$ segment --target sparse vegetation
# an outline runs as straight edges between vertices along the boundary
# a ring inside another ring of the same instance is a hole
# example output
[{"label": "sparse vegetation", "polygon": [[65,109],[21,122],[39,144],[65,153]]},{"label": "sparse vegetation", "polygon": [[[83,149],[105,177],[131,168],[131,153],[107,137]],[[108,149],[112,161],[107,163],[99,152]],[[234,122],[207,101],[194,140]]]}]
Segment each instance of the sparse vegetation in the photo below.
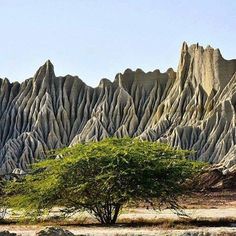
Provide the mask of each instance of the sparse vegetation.
[{"label": "sparse vegetation", "polygon": [[5,218],[7,209],[4,202],[4,187],[5,181],[2,179],[0,179],[0,220],[3,220]]},{"label": "sparse vegetation", "polygon": [[33,165],[32,170],[28,175],[21,180],[9,183],[6,188],[6,192],[7,196],[6,201],[9,207],[22,210],[32,213],[36,216],[46,212],[55,206],[59,206],[64,209],[64,213],[72,214],[78,211],[85,210],[91,213],[97,220],[103,224],[111,224],[115,223],[122,207],[125,204],[131,201],[145,201],[150,203],[154,207],[160,208],[163,206],[178,210],[178,197],[186,191],[186,181],[202,169],[203,164],[199,162],[187,161],[186,156],[190,153],[187,151],[177,150],[167,145],[154,142],[142,141],[135,139],[128,138],[118,139],[113,138],[104,140],[100,142],[93,142],[85,144],[79,144],[73,147],[62,149],[55,153],[63,158],[55,160],[50,157],[46,160]]}]

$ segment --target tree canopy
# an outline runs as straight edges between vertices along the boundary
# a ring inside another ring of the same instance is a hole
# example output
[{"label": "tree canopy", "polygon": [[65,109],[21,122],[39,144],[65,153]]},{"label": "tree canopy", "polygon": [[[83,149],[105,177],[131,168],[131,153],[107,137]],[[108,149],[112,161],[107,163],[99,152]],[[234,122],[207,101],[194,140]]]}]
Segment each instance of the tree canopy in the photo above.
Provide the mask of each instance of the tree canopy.
[{"label": "tree canopy", "polygon": [[[137,139],[125,138],[119,139],[115,138],[111,138],[98,142],[93,142],[81,144],[55,151],[47,160],[34,164],[29,174],[19,181],[9,183],[6,188],[6,192],[7,196],[6,201],[9,207],[24,210],[28,212],[33,211],[38,213],[56,206],[62,207],[66,212],[70,213],[82,210],[86,210],[96,217],[99,222],[109,224],[115,223],[122,206],[130,201],[146,201],[155,204],[159,207],[163,205],[174,209],[178,209],[178,196],[182,194],[186,191],[186,181],[201,169],[203,163],[190,161],[185,158],[189,155],[189,151],[177,150],[167,145],[155,142],[142,141]],[[54,159],[56,154],[58,158]]]}]

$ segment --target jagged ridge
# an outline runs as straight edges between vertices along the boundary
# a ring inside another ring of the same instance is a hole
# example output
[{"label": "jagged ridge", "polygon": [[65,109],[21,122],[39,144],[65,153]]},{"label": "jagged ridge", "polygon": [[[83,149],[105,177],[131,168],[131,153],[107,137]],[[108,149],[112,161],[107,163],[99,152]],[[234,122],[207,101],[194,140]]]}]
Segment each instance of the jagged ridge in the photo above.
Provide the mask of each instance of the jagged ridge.
[{"label": "jagged ridge", "polygon": [[118,74],[113,83],[106,79],[101,80],[99,86],[95,88],[89,87],[78,78],[68,75],[64,77],[55,77],[53,64],[49,60],[36,72],[35,76],[22,83],[11,83],[6,79],[0,81],[0,174],[11,173],[15,168],[26,169],[29,164],[44,157],[47,150],[72,145],[76,143],[94,140],[97,141],[110,136],[122,137],[128,136],[151,140],[159,140],[178,147],[196,150],[192,158],[220,164],[229,169],[233,169],[236,165],[235,153],[236,149],[235,113],[236,95],[236,60],[226,61],[221,55],[219,50],[209,47],[205,49],[197,44],[189,47],[184,43],[181,52],[180,62],[176,74],[171,68],[164,73],[157,70],[146,73],[139,69],[135,71],[128,69],[122,74]]}]

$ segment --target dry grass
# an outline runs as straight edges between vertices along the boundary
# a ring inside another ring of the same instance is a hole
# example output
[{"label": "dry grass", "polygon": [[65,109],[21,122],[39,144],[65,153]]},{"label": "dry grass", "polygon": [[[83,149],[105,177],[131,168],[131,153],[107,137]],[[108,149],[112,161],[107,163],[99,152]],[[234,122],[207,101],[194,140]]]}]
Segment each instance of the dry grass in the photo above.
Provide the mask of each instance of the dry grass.
[{"label": "dry grass", "polygon": [[[189,197],[182,197],[180,204],[186,209],[193,209],[192,212],[198,209],[200,210],[201,214],[191,218],[189,217],[176,217],[173,213],[163,217],[163,214],[154,214],[151,211],[145,210],[147,206],[143,203],[139,203],[137,206],[143,208],[127,208],[123,209],[122,214],[117,223],[116,227],[142,227],[146,226],[151,227],[157,227],[161,229],[182,229],[198,227],[228,227],[236,224],[236,216],[230,215],[230,208],[236,209],[236,192],[225,191],[225,192],[198,193]],[[35,222],[28,218],[2,220],[0,224],[21,225],[27,224],[43,226],[54,225],[67,226],[98,227],[102,226],[88,214],[80,214],[75,217],[65,219],[57,216],[49,218],[39,219]],[[219,209],[215,215],[210,214],[211,209]],[[224,212],[228,213],[223,218]],[[201,211],[202,208],[205,211]]]},{"label": "dry grass", "polygon": [[[152,219],[139,216],[134,219],[128,218],[121,218],[115,226],[113,225],[112,227],[119,227],[128,228],[133,227],[137,228],[142,227],[154,227],[165,230],[170,229],[187,229],[203,227],[231,227],[236,225],[236,218],[216,218],[212,219],[206,218],[193,219],[185,217],[181,217],[177,219],[157,218],[152,218]],[[72,220],[64,219],[53,219],[41,220],[36,222],[32,222],[27,220],[19,222],[13,221],[15,222],[9,221],[1,222],[2,224],[17,225],[26,225],[49,226],[65,226],[69,227],[69,226],[92,227],[104,227],[104,226],[95,221],[90,218],[77,218]],[[112,226],[105,226],[110,227]]]}]

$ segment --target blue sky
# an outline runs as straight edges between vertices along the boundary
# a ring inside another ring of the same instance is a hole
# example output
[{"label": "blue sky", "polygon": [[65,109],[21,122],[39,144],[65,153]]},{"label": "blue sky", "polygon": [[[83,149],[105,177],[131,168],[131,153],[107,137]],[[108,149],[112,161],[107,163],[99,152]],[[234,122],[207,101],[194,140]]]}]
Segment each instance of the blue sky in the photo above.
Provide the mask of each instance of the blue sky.
[{"label": "blue sky", "polygon": [[152,0],[43,0],[0,0],[0,78],[6,77],[13,81],[22,81],[32,76],[36,71],[48,58],[54,65],[56,76],[69,74],[77,75],[92,87],[98,85],[100,79],[105,77],[113,80],[116,73],[121,72],[128,68],[134,69],[141,68],[145,71],[153,70],[158,68],[162,71],[166,71],[168,67],[177,68],[180,48],[183,40],[190,44],[198,42],[204,46],[210,45],[220,49],[226,59],[236,58],[236,0],[168,0],[162,1]]}]

